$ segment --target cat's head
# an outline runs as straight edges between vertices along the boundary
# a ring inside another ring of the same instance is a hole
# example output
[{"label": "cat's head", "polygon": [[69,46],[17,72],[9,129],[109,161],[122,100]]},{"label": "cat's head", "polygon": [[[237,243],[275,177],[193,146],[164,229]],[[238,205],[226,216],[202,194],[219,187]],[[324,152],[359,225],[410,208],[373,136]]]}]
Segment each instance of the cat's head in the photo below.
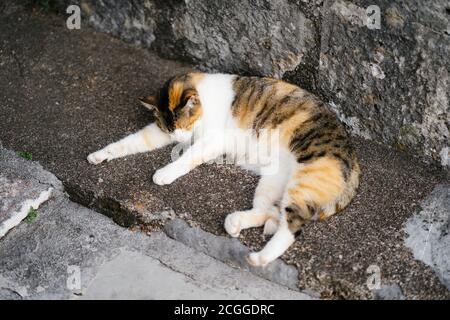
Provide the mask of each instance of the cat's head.
[{"label": "cat's head", "polygon": [[176,140],[182,142],[186,142],[192,137],[192,133],[195,125],[202,115],[202,109],[195,85],[201,76],[201,74],[187,74],[176,76],[168,80],[156,94],[149,96],[139,98],[140,102],[154,113],[156,123],[161,130],[169,134]]}]

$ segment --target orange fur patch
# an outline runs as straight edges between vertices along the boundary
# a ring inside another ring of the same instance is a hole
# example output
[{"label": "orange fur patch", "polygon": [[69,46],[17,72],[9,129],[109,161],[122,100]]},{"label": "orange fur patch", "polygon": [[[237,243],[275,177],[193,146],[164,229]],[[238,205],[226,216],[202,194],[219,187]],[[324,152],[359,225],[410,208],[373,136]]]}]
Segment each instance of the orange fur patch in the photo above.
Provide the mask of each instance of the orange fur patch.
[{"label": "orange fur patch", "polygon": [[318,159],[311,163],[303,166],[295,173],[294,177],[297,185],[287,191],[291,196],[294,203],[300,202],[300,204],[304,202],[311,203],[324,207],[330,204],[334,204],[344,190],[345,186],[345,182],[342,175],[341,164],[336,159],[328,157],[324,157]]},{"label": "orange fur patch", "polygon": [[304,122],[310,117],[309,115],[309,111],[300,111],[285,121],[280,125],[280,138],[283,145],[288,146],[290,142],[293,132]]},{"label": "orange fur patch", "polygon": [[180,102],[184,89],[184,83],[180,81],[176,80],[174,80],[174,81],[171,85],[169,92],[169,109],[173,111],[175,108]]}]

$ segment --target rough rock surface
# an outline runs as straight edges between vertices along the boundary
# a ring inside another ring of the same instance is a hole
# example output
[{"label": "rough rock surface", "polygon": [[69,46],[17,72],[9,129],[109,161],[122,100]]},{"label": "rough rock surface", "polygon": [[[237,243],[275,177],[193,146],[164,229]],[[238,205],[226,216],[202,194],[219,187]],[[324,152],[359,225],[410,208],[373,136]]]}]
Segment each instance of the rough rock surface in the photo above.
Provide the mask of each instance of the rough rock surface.
[{"label": "rough rock surface", "polygon": [[[210,1],[197,0],[189,1],[133,1],[103,1],[99,2],[79,1],[80,6],[89,24],[100,30],[134,43],[155,49],[167,57],[187,60],[198,63],[208,69],[241,72],[258,71],[259,74],[270,74],[281,78],[285,72],[294,70],[300,63],[305,61],[315,45],[316,32],[312,21],[306,17],[304,13],[297,8],[296,4],[286,0],[246,2],[226,2],[218,0]],[[77,1],[57,1],[62,11],[68,3],[77,3]]]},{"label": "rough rock surface", "polygon": [[[56,0],[57,6],[63,12],[68,4],[79,3],[85,18],[82,22],[130,42],[149,47],[165,57],[189,61],[209,70],[280,77],[296,83],[318,94],[334,105],[341,118],[354,134],[382,142],[450,168],[450,79],[450,6],[445,1],[435,0],[425,2],[417,0],[393,3],[387,0],[328,0],[302,1],[298,0],[222,1],[218,0],[162,1],[120,1]],[[380,9],[380,29],[367,28],[367,19],[374,14],[365,9],[374,4]]]},{"label": "rough rock surface", "polygon": [[28,161],[19,157],[12,152],[4,149],[0,146],[0,238],[4,236],[8,231],[19,224],[28,215],[30,208],[36,209],[50,197],[55,188],[60,190],[63,186],[53,175],[43,170],[41,166],[37,163],[28,163]]},{"label": "rough rock surface", "polygon": [[[450,135],[450,109],[449,105],[450,91],[450,16],[449,5],[441,1],[405,1],[394,3],[385,0],[369,1],[337,1],[326,1],[324,8],[318,78],[320,89],[334,104],[342,120],[349,125],[354,133],[364,137],[386,142],[401,150],[408,150],[415,154],[422,155],[446,166],[450,165],[448,158]],[[380,29],[369,29],[366,24],[365,8],[374,4],[379,5],[381,16]]]}]

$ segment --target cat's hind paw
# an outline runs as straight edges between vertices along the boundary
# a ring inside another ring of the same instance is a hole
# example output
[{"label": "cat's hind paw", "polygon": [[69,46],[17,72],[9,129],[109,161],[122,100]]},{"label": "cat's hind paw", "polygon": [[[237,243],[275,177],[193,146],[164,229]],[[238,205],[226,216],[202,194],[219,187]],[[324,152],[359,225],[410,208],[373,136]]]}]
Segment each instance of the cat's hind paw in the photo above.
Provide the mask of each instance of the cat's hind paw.
[{"label": "cat's hind paw", "polygon": [[248,255],[246,259],[249,264],[250,265],[254,267],[263,267],[267,265],[270,261],[267,257],[263,256],[261,253],[257,252],[253,252]]},{"label": "cat's hind paw", "polygon": [[225,220],[225,224],[224,225],[225,229],[230,236],[234,237],[238,237],[240,233],[241,229],[241,225],[240,218],[241,220],[240,212],[233,212],[235,213],[228,214]]}]

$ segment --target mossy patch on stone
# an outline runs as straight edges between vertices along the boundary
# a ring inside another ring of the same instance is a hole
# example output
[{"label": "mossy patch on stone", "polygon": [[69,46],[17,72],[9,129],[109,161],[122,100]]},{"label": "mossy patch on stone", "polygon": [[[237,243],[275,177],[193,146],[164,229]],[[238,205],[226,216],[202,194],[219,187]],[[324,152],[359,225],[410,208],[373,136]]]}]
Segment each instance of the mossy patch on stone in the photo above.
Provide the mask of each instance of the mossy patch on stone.
[{"label": "mossy patch on stone", "polygon": [[31,223],[36,219],[38,215],[38,211],[35,209],[31,207],[30,206],[27,217],[23,220],[27,223]]},{"label": "mossy patch on stone", "polygon": [[17,155],[27,160],[31,161],[33,158],[33,157],[32,153],[28,152],[21,152],[23,151],[19,152],[18,151]]}]

